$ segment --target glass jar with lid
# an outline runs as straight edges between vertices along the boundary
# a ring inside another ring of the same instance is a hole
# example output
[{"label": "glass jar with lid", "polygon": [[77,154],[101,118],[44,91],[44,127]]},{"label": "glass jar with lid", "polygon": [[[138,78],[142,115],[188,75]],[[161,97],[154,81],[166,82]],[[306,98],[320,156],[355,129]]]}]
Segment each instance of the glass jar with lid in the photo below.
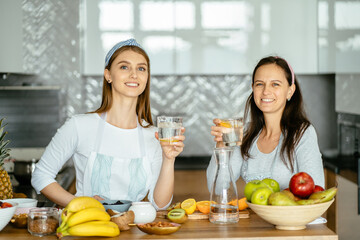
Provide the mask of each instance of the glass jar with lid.
[{"label": "glass jar with lid", "polygon": [[36,208],[30,209],[30,210],[28,214],[28,231],[29,231],[31,235],[43,237],[41,236],[51,235],[56,233],[56,230],[59,225],[59,212],[57,208],[43,207],[41,208]]}]

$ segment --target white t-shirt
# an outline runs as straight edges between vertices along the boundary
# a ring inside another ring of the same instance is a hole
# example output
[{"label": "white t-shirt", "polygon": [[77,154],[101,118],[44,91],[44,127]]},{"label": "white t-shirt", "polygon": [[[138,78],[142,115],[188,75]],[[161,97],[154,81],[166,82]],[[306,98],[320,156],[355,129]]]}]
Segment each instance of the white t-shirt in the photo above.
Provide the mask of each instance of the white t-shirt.
[{"label": "white t-shirt", "polygon": [[[246,182],[256,179],[262,180],[263,178],[270,177],[279,183],[281,190],[289,187],[289,181],[294,174],[298,172],[306,172],[312,177],[316,185],[325,186],[323,163],[318,144],[316,132],[313,126],[311,124],[304,133],[299,143],[295,148],[294,165],[294,172],[285,166],[280,157],[280,150],[283,136],[281,136],[278,146],[270,153],[267,154],[260,152],[257,146],[258,137],[255,139],[254,143],[250,148],[250,158],[245,162],[241,156],[240,147],[235,147],[233,154],[230,160],[230,163],[235,182],[240,176]],[[207,170],[207,180],[209,191],[215,175],[216,164],[214,157],[212,157]]]},{"label": "white t-shirt", "polygon": [[[38,194],[46,186],[56,181],[55,178],[62,167],[68,160],[72,158],[76,173],[76,187],[77,191],[76,196],[83,196],[83,177],[88,158],[92,151],[96,151],[95,146],[100,117],[96,112],[91,114],[84,114],[76,115],[66,121],[64,125],[59,129],[46,148],[44,153],[40,160],[36,165],[31,182]],[[136,158],[141,157],[138,134],[138,128],[132,129],[122,129],[105,122],[102,139],[98,152],[106,155],[125,158]],[[150,127],[148,128],[143,128],[144,141],[147,160],[150,161],[151,173],[150,185],[149,200],[156,206],[153,200],[153,191],[159,175],[162,163],[162,152],[161,147],[155,136],[156,127]]]}]

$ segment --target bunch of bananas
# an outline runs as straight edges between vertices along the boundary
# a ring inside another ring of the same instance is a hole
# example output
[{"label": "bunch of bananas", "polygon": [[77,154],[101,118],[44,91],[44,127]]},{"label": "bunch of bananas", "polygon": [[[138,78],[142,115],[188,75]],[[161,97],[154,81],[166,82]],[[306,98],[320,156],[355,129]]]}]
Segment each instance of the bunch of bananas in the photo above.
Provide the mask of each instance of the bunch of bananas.
[{"label": "bunch of bananas", "polygon": [[95,236],[114,237],[119,235],[120,231],[116,223],[110,221],[110,216],[105,210],[104,206],[98,201],[91,197],[82,196],[84,197],[77,197],[70,201],[68,205],[63,209],[61,216],[62,221],[61,225],[57,228],[57,234],[58,238],[66,236]]}]

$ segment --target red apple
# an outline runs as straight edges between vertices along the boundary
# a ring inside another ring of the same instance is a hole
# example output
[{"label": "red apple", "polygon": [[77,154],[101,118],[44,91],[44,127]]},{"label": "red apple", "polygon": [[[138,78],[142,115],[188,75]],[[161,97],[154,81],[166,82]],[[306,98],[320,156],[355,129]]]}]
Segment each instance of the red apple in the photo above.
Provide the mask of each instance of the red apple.
[{"label": "red apple", "polygon": [[290,178],[289,188],[292,193],[296,196],[302,198],[306,198],[310,196],[314,191],[315,185],[313,180],[311,176],[308,174],[304,172],[300,172],[294,175],[293,175],[291,179]]},{"label": "red apple", "polygon": [[324,191],[324,188],[318,185],[315,185],[314,192],[313,190],[314,194],[316,192]]}]

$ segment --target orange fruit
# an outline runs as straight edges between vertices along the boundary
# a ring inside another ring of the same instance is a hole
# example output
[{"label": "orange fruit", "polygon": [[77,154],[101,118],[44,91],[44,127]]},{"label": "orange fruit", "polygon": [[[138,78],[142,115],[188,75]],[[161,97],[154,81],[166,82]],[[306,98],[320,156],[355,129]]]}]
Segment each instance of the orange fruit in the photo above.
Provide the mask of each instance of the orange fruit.
[{"label": "orange fruit", "polygon": [[[248,206],[246,202],[246,197],[244,197],[238,200],[238,208],[239,210],[243,210],[247,208],[248,208]],[[236,199],[231,201],[227,204],[231,205],[236,206],[236,201],[237,201]]]},{"label": "orange fruit", "polygon": [[230,128],[233,126],[228,122],[220,122],[219,125],[226,128]]},{"label": "orange fruit", "polygon": [[196,208],[196,203],[195,199],[191,198],[184,200],[181,204],[181,208],[185,210],[186,214],[190,215],[190,214],[194,213],[194,212]]},{"label": "orange fruit", "polygon": [[210,212],[210,201],[199,201],[198,203],[197,201],[197,206],[198,210],[202,213],[207,214]]},{"label": "orange fruit", "polygon": [[236,202],[239,200],[235,199],[227,203],[230,205],[235,206],[236,206]]},{"label": "orange fruit", "polygon": [[247,203],[246,202],[246,197],[244,197],[238,200],[238,208],[239,210],[243,210],[249,207]]}]

